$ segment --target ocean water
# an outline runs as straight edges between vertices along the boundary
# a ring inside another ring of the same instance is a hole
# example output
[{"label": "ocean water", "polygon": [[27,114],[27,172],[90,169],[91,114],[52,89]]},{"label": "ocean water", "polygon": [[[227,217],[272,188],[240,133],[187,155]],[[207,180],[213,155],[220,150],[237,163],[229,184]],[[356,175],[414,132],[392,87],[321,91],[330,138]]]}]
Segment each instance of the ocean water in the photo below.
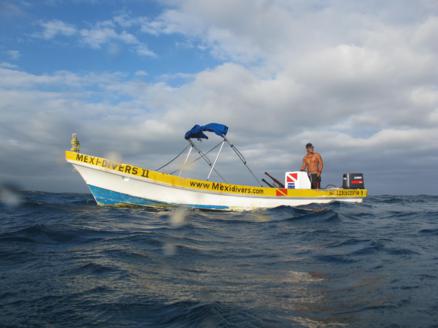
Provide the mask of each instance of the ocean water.
[{"label": "ocean water", "polygon": [[30,192],[23,194],[21,204],[0,206],[0,327],[438,327],[438,196],[371,196],[361,205],[339,204],[275,209],[240,213],[174,209],[118,208],[97,207],[90,195]]}]

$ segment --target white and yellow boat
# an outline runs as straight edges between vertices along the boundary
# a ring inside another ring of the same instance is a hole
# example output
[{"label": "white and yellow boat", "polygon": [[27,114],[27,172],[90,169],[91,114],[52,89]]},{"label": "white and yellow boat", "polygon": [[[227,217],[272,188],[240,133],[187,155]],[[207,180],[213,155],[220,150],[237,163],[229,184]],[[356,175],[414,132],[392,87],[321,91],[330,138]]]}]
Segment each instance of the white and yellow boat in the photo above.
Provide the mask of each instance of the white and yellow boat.
[{"label": "white and yellow boat", "polygon": [[[98,205],[129,205],[150,206],[179,205],[194,208],[217,210],[248,210],[262,208],[272,208],[280,206],[298,206],[313,203],[328,203],[336,201],[345,202],[362,202],[367,195],[367,189],[351,189],[339,188],[314,190],[310,189],[296,189],[276,187],[266,187],[251,185],[241,185],[205,180],[193,179],[140,167],[130,164],[115,162],[105,158],[80,153],[77,140],[72,140],[72,150],[65,152],[66,161],[72,164],[77,172],[82,176]],[[189,158],[192,149],[197,149],[191,140],[191,136],[185,138],[189,141],[190,148],[185,161],[185,164]],[[195,133],[193,138],[206,138],[202,131],[212,131],[206,128],[199,133]],[[219,151],[214,162],[210,165],[210,176],[219,155]],[[225,134],[220,134],[224,139],[222,144],[229,141],[225,138]]]}]

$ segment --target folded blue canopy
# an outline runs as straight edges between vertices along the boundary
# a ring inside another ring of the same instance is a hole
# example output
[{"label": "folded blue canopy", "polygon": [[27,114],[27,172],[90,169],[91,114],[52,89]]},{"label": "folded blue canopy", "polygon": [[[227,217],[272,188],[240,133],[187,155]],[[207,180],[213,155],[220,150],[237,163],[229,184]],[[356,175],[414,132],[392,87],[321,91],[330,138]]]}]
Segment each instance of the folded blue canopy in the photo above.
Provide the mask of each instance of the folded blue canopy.
[{"label": "folded blue canopy", "polygon": [[216,123],[210,123],[202,126],[197,124],[193,126],[190,130],[186,132],[185,137],[185,139],[193,139],[191,138],[200,139],[208,139],[207,135],[203,133],[205,131],[212,132],[219,136],[224,137],[225,137],[228,131],[228,127],[222,124]]}]

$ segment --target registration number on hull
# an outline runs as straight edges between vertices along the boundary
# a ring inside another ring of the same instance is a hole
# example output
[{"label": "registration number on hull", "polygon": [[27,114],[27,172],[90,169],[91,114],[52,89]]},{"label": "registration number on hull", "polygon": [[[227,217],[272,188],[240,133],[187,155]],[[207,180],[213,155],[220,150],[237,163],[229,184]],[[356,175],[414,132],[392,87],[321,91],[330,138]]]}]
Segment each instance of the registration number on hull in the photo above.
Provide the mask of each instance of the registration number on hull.
[{"label": "registration number on hull", "polygon": [[365,190],[361,189],[351,189],[347,190],[343,189],[344,190],[337,190],[329,191],[329,195],[332,196],[339,197],[343,197],[347,196],[352,197],[362,197],[366,196],[366,194]]}]

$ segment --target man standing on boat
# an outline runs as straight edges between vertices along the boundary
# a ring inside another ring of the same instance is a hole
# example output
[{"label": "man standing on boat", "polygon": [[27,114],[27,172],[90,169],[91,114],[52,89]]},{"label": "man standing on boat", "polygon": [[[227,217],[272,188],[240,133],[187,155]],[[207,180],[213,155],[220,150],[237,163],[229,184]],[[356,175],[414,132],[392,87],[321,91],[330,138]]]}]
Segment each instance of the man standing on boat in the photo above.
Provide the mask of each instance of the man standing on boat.
[{"label": "man standing on boat", "polygon": [[303,159],[303,163],[301,167],[301,171],[306,170],[309,176],[311,183],[311,189],[320,189],[321,180],[321,176],[323,168],[323,160],[320,154],[314,151],[314,146],[310,143],[306,143],[306,149],[307,153]]}]

